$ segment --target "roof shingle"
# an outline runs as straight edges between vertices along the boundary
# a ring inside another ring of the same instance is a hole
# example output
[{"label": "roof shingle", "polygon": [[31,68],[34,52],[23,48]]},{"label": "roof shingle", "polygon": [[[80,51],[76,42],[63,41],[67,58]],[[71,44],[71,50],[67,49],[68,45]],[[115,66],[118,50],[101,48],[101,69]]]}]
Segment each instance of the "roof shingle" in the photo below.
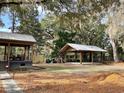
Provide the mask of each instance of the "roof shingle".
[{"label": "roof shingle", "polygon": [[20,34],[14,33],[0,32],[0,39],[3,40],[8,40],[19,41],[30,42],[34,42],[35,44],[36,41],[34,37],[30,35]]},{"label": "roof shingle", "polygon": [[95,51],[98,52],[96,51],[101,52],[105,52],[107,51],[103,49],[96,46],[86,45],[77,44],[67,43],[60,51],[60,52],[65,51],[68,46],[69,46],[75,50],[78,51]]}]

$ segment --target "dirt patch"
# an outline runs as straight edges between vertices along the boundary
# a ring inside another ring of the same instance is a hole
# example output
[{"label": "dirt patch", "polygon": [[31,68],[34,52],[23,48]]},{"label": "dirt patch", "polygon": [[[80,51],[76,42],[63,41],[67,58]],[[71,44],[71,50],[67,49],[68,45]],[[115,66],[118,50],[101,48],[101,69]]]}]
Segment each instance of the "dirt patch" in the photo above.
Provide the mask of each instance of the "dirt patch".
[{"label": "dirt patch", "polygon": [[86,75],[82,74],[75,74],[57,73],[39,72],[35,72],[31,73],[19,73],[15,74],[15,75],[14,79],[18,82],[19,86],[23,88],[25,93],[117,93],[118,90],[118,93],[123,93],[124,91],[123,85],[124,79],[123,74],[119,73],[96,73],[89,75],[91,74]]},{"label": "dirt patch", "polygon": [[117,62],[112,64],[115,66],[124,66],[124,62]]},{"label": "dirt patch", "polygon": [[[32,72],[28,71],[24,73],[23,72],[15,73],[14,79],[15,79],[20,87],[22,87],[25,93],[124,93],[124,78],[123,69],[120,69],[120,67],[123,68],[124,66],[122,62],[121,65],[119,65],[120,63],[113,66],[114,64],[112,66],[110,65],[90,66],[84,65],[86,66],[80,65],[75,65],[77,66],[71,65],[63,65],[59,66],[55,64],[55,65],[46,66],[46,65],[41,67],[45,68],[47,69],[42,69],[42,68]],[[64,71],[65,72],[58,72],[58,70],[69,70],[68,72]],[[75,71],[73,70],[78,70],[76,69],[80,69],[80,71]],[[89,72],[84,72],[87,71]],[[107,69],[109,70],[106,70]],[[71,72],[73,73],[70,73]]]},{"label": "dirt patch", "polygon": [[2,80],[0,80],[0,93],[5,93],[2,83]]},{"label": "dirt patch", "polygon": [[[96,81],[99,82],[97,83],[104,85],[109,83],[110,84],[116,84],[120,86],[124,86],[124,76],[122,74],[116,73],[112,73],[110,74],[109,74],[105,76],[103,76],[104,79]],[[102,77],[102,76],[101,75],[101,77]]]}]

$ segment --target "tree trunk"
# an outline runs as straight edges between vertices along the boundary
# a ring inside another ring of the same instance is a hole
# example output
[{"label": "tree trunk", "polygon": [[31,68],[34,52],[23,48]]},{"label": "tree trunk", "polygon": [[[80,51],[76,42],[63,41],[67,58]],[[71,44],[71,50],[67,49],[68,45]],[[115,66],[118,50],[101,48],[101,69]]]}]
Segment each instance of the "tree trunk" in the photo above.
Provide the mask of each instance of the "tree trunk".
[{"label": "tree trunk", "polygon": [[14,33],[15,27],[15,14],[16,13],[12,12],[12,30],[11,28],[12,32],[13,33]]},{"label": "tree trunk", "polygon": [[110,42],[112,46],[113,52],[113,57],[115,62],[118,62],[119,61],[117,51],[116,45],[114,41],[114,39],[113,41],[110,37]]}]

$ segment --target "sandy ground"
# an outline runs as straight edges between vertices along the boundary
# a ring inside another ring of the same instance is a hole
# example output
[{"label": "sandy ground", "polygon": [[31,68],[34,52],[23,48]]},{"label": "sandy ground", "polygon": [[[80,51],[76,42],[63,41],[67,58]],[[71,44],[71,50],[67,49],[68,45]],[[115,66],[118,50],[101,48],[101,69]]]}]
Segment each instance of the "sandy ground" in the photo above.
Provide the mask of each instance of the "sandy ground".
[{"label": "sandy ground", "polygon": [[[17,82],[18,82],[19,86],[23,88],[25,93],[124,93],[124,72],[123,74],[124,68],[124,64],[122,63],[121,65],[117,64],[115,64],[108,66],[101,65],[95,66],[94,64],[94,68],[93,70],[93,65],[88,66],[72,65],[50,65],[44,65],[38,66],[43,68],[43,70],[33,71],[19,72],[15,73],[14,78]],[[48,68],[46,69],[44,71],[44,68]],[[84,70],[82,69],[84,66]],[[67,67],[69,68],[66,68]]]},{"label": "sandy ground", "polygon": [[0,93],[5,93],[4,89],[2,85],[2,80],[0,80]]}]

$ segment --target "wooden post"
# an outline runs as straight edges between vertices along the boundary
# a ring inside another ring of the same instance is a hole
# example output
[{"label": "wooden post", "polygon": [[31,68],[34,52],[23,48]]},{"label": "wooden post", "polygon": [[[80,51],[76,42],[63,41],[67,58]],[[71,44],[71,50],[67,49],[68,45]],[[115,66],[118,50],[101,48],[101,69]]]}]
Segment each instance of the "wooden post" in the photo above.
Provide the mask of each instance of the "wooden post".
[{"label": "wooden post", "polygon": [[25,46],[25,60],[28,60],[28,46]]},{"label": "wooden post", "polygon": [[29,61],[28,50],[28,46],[26,46],[26,57],[25,55],[27,61],[28,59]]},{"label": "wooden post", "polygon": [[26,60],[26,45],[24,48],[24,60]]},{"label": "wooden post", "polygon": [[8,52],[7,56],[8,66],[10,66],[9,59],[10,61],[9,57],[10,59],[10,43],[8,43]]},{"label": "wooden post", "polygon": [[80,64],[82,64],[83,54],[84,53],[80,52]]},{"label": "wooden post", "polygon": [[64,62],[66,62],[67,58],[66,60],[66,55],[64,55]]},{"label": "wooden post", "polygon": [[7,59],[6,50],[6,46],[5,44],[4,56],[4,61],[8,60]]},{"label": "wooden post", "polygon": [[93,52],[91,52],[92,58],[91,56],[92,60],[91,58],[92,64],[94,60],[93,59]]},{"label": "wooden post", "polygon": [[103,55],[101,51],[101,62],[103,62]]},{"label": "wooden post", "polygon": [[66,55],[66,51],[64,54],[64,62],[66,63],[67,60]]},{"label": "wooden post", "polygon": [[77,61],[77,50],[75,53],[75,61]]},{"label": "wooden post", "polygon": [[30,60],[30,46],[28,46],[28,60]]},{"label": "wooden post", "polygon": [[91,59],[90,55],[90,51],[89,54],[89,60],[88,58],[89,62],[91,61],[90,57]]},{"label": "wooden post", "polygon": [[34,46],[32,44],[32,51],[31,55],[32,59],[31,59],[33,63],[34,57]]}]

